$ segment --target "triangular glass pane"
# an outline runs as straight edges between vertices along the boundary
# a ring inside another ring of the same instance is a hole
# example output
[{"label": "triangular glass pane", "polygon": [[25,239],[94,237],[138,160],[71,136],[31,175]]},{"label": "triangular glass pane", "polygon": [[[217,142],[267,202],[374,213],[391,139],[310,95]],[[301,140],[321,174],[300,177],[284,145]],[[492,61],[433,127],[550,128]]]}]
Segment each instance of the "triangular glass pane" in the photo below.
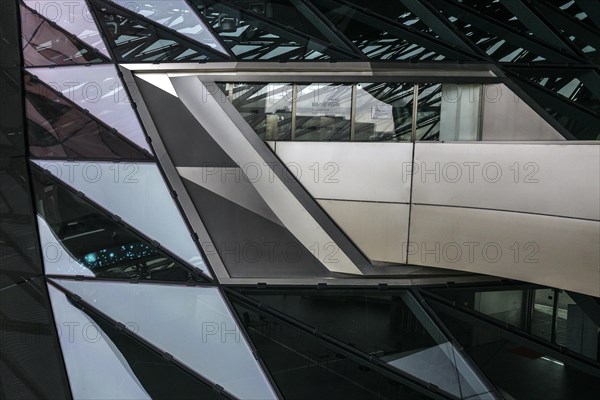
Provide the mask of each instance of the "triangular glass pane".
[{"label": "triangular glass pane", "polygon": [[26,6],[35,11],[46,19],[55,23],[63,29],[89,45],[93,48],[97,48],[105,56],[110,58],[109,53],[96,25],[85,0],[53,1],[27,0],[22,0]]},{"label": "triangular glass pane", "polygon": [[151,19],[147,19],[126,8],[118,5],[109,0],[94,0],[92,6],[111,46],[115,55],[119,62],[164,62],[187,61],[219,61],[228,59],[218,50],[189,39],[185,35],[166,27],[161,26],[160,23],[154,24]]},{"label": "triangular glass pane", "polygon": [[305,16],[310,12],[307,5],[300,2],[281,1],[264,3],[233,0],[232,1],[192,0],[192,4],[196,7],[238,59],[247,60],[326,60],[330,59],[341,60],[359,59],[360,55],[355,54],[348,50],[340,39],[327,29],[319,29],[315,24],[321,23],[314,15],[312,20]]},{"label": "triangular glass pane", "polygon": [[[434,47],[431,42],[437,40],[435,37],[427,38],[432,33],[425,29],[426,33],[422,33],[419,28],[412,32],[407,28],[407,24],[400,21],[385,20],[375,14],[366,12],[362,7],[345,2],[327,1],[315,3],[321,12],[346,36],[365,54],[371,59],[380,60],[394,60],[398,61],[407,60],[431,61],[452,60],[468,60],[473,58],[466,55],[463,55],[439,42]],[[385,17],[392,18],[397,15],[391,11]]]},{"label": "triangular glass pane", "polygon": [[[220,395],[208,385],[167,360],[160,354],[152,350],[134,337],[138,327],[134,324],[128,324],[121,330],[87,306],[82,310],[71,303],[61,291],[49,285],[49,290],[57,326],[61,332],[71,327],[73,335],[61,334],[61,343],[69,374],[73,392],[76,398],[134,399],[223,399]],[[116,383],[105,386],[105,382]]]},{"label": "triangular glass pane", "polygon": [[97,118],[142,148],[152,153],[145,135],[133,109],[129,98],[118,75],[115,65],[95,65],[91,66],[71,66],[63,68],[37,68],[27,70],[34,76],[41,80],[53,89],[61,93],[67,99],[81,108],[88,111]]},{"label": "triangular glass pane", "polygon": [[28,139],[30,154],[35,157],[48,158],[85,158],[108,159],[149,159],[148,153],[139,148],[95,118],[46,84],[26,73],[24,80],[26,95],[26,108]]},{"label": "triangular glass pane", "polygon": [[193,40],[208,46],[222,53],[227,57],[227,52],[220,43],[213,35],[205,24],[188,4],[186,0],[111,0],[114,2],[142,16],[176,31],[188,37]]},{"label": "triangular glass pane", "polygon": [[126,283],[87,281],[56,280],[56,282],[67,290],[81,297],[83,301],[91,304],[108,317],[118,322],[134,324],[138,327],[137,335],[159,348],[201,375],[221,386],[239,399],[273,399],[277,398],[267,378],[259,365],[220,293],[217,287],[190,287],[167,285],[141,284],[133,285]]},{"label": "triangular glass pane", "polygon": [[40,236],[44,258],[45,271],[47,274],[68,275],[72,274],[110,278],[145,280],[176,281],[183,282],[204,280],[199,275],[191,273],[191,269],[155,247],[151,242],[124,226],[77,195],[66,186],[35,168],[32,173],[40,224]]},{"label": "triangular glass pane", "polygon": [[230,295],[230,299],[249,336],[278,387],[285,399],[300,400],[315,397],[315,387],[318,383],[318,397],[328,399],[359,399],[364,400],[387,399],[406,399],[423,400],[431,398],[424,384],[421,389],[415,389],[416,385],[408,386],[405,379],[393,379],[388,375],[381,374],[371,363],[348,355],[338,347],[326,342],[318,335],[310,333],[282,320],[266,309],[242,300],[238,295]]},{"label": "triangular glass pane", "polygon": [[490,390],[476,373],[408,291],[397,291],[384,294],[366,290],[340,291],[304,291],[297,293],[274,291],[269,292],[248,290],[243,293],[259,302],[306,324],[322,334],[326,334],[381,360],[391,366],[426,382],[430,382],[451,395],[465,399],[487,394]]},{"label": "triangular glass pane", "polygon": [[108,399],[123,400],[138,399],[142,400],[151,398],[132,371],[130,366],[111,340],[94,322],[91,318],[70,303],[64,294],[52,286],[48,286],[55,321],[58,331],[63,333],[59,336],[73,397],[77,399]]},{"label": "triangular glass pane", "polygon": [[157,241],[173,254],[209,275],[210,273],[204,262],[158,168],[155,163],[131,163],[47,161],[37,160],[36,163],[42,168],[47,170],[66,184],[81,192],[111,213],[120,216],[125,222],[145,235]]},{"label": "triangular glass pane", "polygon": [[21,4],[21,30],[24,62],[26,66],[39,66],[62,65],[82,64],[108,62],[109,60],[104,56],[100,52],[75,38],[69,36],[62,30],[27,7]]}]

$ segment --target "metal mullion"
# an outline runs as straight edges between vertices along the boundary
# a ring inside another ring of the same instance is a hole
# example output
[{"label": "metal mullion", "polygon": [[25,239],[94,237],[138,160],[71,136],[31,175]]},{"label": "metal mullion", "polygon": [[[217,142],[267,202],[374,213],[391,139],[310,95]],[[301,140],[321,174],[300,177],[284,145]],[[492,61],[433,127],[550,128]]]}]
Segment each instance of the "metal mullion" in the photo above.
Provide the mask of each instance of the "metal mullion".
[{"label": "metal mullion", "polygon": [[295,82],[293,85],[292,83],[292,113],[291,130],[291,134],[290,141],[294,141],[295,140],[296,132],[297,114],[296,116],[297,110],[297,104],[298,98],[297,100],[298,90],[298,86]]}]

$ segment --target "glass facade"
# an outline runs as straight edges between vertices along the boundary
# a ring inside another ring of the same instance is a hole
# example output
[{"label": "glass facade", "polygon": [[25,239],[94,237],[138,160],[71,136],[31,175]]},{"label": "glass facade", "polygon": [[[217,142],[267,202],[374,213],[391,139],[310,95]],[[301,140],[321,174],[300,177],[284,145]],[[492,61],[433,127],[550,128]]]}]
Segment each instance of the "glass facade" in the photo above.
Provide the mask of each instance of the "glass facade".
[{"label": "glass facade", "polygon": [[[600,378],[600,304],[596,284],[598,266],[596,168],[580,168],[594,163],[600,134],[600,7],[588,0],[5,0],[0,2],[0,399],[597,399]],[[487,270],[456,265],[443,248],[444,265],[416,261],[409,239],[447,229],[457,245],[466,229],[478,237],[505,238],[509,233],[487,215],[512,216],[543,243],[525,242],[525,249],[534,248],[543,262],[524,266],[516,262]],[[464,185],[469,205],[460,204],[459,194],[442,204],[434,190],[483,170],[483,185],[496,183],[494,177],[537,184],[514,195],[505,180],[493,187],[508,198],[502,207],[482,201],[491,186]],[[523,159],[502,166],[493,159],[515,155],[502,149],[519,145],[483,146],[479,141],[537,141],[523,144],[527,158],[533,147],[557,150],[557,158],[541,152],[545,168]],[[560,221],[560,232],[549,232],[547,221]],[[435,147],[434,166],[422,162]],[[563,139],[587,141],[578,147],[562,143]],[[580,264],[594,266],[576,277]],[[562,262],[556,252],[576,255]],[[462,158],[443,153],[458,148]],[[387,155],[396,164],[377,163]],[[465,216],[449,223],[454,211]],[[555,182],[573,183],[568,191]],[[424,186],[430,176],[437,185]]]}]

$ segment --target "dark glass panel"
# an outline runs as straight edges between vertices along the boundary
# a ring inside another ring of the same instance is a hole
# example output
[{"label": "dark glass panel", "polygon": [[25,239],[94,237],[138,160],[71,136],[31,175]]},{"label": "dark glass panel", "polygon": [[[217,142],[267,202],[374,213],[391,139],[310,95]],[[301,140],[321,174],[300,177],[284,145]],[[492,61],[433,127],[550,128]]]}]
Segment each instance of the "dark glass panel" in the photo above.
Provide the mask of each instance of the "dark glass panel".
[{"label": "dark glass panel", "polygon": [[[19,67],[2,67],[0,70],[0,104],[1,108],[0,117],[0,157],[7,156],[25,156],[26,154],[23,124],[22,107],[21,84],[21,72]],[[0,43],[4,42],[0,39]]]},{"label": "dark glass panel", "polygon": [[524,90],[560,124],[578,140],[596,140],[600,139],[600,118],[597,113],[589,111],[588,109],[546,88],[540,84],[533,81],[518,77],[513,80]]},{"label": "dark glass panel", "polygon": [[487,16],[482,16],[472,12],[465,7],[453,1],[441,0],[430,0],[443,16],[455,26],[457,30],[467,37],[484,52],[496,61],[502,62],[521,63],[546,61],[565,62],[569,60],[559,52],[537,42],[532,41],[523,35],[512,29],[494,25]]},{"label": "dark glass panel", "polygon": [[60,29],[57,25],[49,21],[22,4],[21,7],[21,19],[22,23],[21,28],[24,62],[26,66],[42,66],[83,64],[105,62],[109,62],[101,53]]},{"label": "dark glass panel", "polygon": [[[91,271],[96,277],[130,279],[176,281],[185,282],[191,280],[203,281],[200,277],[194,274],[180,262],[156,248],[148,241],[116,221],[110,216],[99,210],[35,166],[32,173],[38,213],[48,226],[58,243],[51,243],[54,248],[59,247],[59,251],[66,251],[73,260]],[[50,273],[62,266],[53,266],[52,262],[65,262],[52,254],[45,254],[46,272]],[[45,244],[45,248],[49,248],[50,244]]]},{"label": "dark glass panel", "polygon": [[26,108],[28,127],[29,148],[32,156],[46,158],[84,158],[107,159],[147,159],[148,155],[110,128],[77,106],[63,95],[29,74],[25,74]]},{"label": "dark glass panel", "polygon": [[254,84],[235,83],[230,83],[221,85],[224,92],[229,98],[232,104],[263,140],[289,140],[291,137],[292,123],[292,85],[284,83]]},{"label": "dark glass panel", "polygon": [[597,395],[598,378],[590,375],[579,369],[576,364],[566,364],[543,353],[543,347],[533,348],[523,344],[521,340],[513,340],[511,334],[480,320],[471,317],[433,300],[428,300],[429,304],[470,356],[496,388],[516,399],[541,399],[548,400],[579,399],[595,399]]},{"label": "dark glass panel", "polygon": [[38,277],[0,291],[0,398],[4,400],[45,399],[71,399],[55,326],[51,314],[48,296],[43,278]]},{"label": "dark glass panel", "polygon": [[600,74],[593,69],[569,68],[564,68],[558,69],[554,68],[510,68],[522,77],[536,83],[568,100],[588,109],[592,112],[600,113]]},{"label": "dark glass panel", "polygon": [[[228,1],[192,0],[193,3],[237,58],[245,60],[301,60],[356,59],[360,56],[334,44],[336,42],[343,46],[341,39],[334,37],[332,33],[325,34],[324,30],[330,32],[331,28],[321,22],[316,18],[307,18],[304,13],[310,13],[308,6],[301,1],[286,1],[282,0],[261,2],[251,1]],[[319,30],[314,24],[321,24]],[[299,13],[298,8],[304,9]]]},{"label": "dark glass panel", "polygon": [[313,397],[323,398],[364,399],[425,399],[429,397],[417,392],[390,378],[380,374],[365,363],[361,363],[311,335],[264,312],[236,301],[232,298],[235,310],[240,318],[249,336],[278,387],[286,399],[295,399],[302,400]]},{"label": "dark glass panel", "polygon": [[0,66],[18,66],[20,63],[20,53],[21,51],[19,43],[18,25],[19,21],[18,6],[18,2],[10,0],[8,1],[2,1],[2,11],[0,14],[0,38],[3,38],[0,41]]},{"label": "dark glass panel", "polygon": [[203,46],[168,28],[157,25],[142,17],[129,11],[125,8],[102,0],[94,0],[92,6],[106,35],[108,43],[112,47],[118,62],[163,62],[186,61],[219,61],[227,59],[224,55],[208,46]]},{"label": "dark glass panel", "polygon": [[587,12],[582,9],[581,5],[586,5],[591,9],[595,9],[596,13],[598,13],[598,2],[595,0],[548,0],[548,2],[565,14],[591,27],[595,27],[600,28],[600,21],[592,19]]},{"label": "dark glass panel", "polygon": [[413,83],[401,83],[397,84],[383,83],[363,83],[357,85],[356,91],[355,132],[354,141],[411,141],[414,88]]},{"label": "dark glass panel", "polygon": [[352,85],[327,83],[315,83],[308,85],[297,85],[295,140],[314,141],[350,141]]},{"label": "dark glass panel", "polygon": [[43,270],[39,254],[38,239],[35,227],[35,220],[27,170],[26,159],[19,157],[13,158],[0,158],[0,290],[12,285],[42,274]]},{"label": "dark glass panel", "polygon": [[384,294],[373,291],[354,289],[353,290],[305,291],[298,292],[284,291],[245,291],[244,293],[264,305],[270,307],[299,321],[321,333],[340,340],[346,344],[380,360],[390,366],[424,381],[432,383],[444,391],[460,398],[469,398],[480,395],[487,396],[489,391],[431,319],[408,291],[396,291]]},{"label": "dark glass panel", "polygon": [[403,25],[438,38],[440,36],[426,24],[419,16],[415,14],[401,1],[377,0],[371,0],[367,3],[362,0],[348,0],[347,3],[351,3],[358,7],[366,7],[372,11],[382,16],[395,20]]},{"label": "dark glass panel", "polygon": [[[462,55],[451,49],[437,43],[433,45],[430,41],[435,39],[426,39],[418,28],[414,32],[407,31],[408,25],[385,19],[364,10],[350,3],[327,0],[315,3],[326,17],[364,53],[371,59],[384,60],[399,60],[430,61],[471,59],[471,57]],[[386,14],[387,18],[394,18],[396,14]]]}]

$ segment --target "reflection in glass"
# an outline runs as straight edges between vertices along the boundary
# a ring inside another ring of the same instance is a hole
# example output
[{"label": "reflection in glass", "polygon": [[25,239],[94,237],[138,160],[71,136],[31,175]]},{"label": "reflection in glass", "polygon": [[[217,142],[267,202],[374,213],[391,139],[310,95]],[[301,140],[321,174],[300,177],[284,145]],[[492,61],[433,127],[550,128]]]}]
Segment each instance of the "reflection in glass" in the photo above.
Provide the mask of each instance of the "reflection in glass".
[{"label": "reflection in glass", "polygon": [[82,109],[87,110],[97,118],[129,139],[138,146],[152,153],[145,135],[132,107],[129,97],[118,75],[118,71],[114,65],[102,65],[82,66],[78,65],[67,68],[37,68],[27,70],[34,76],[38,78],[54,90],[61,92],[64,97]]},{"label": "reflection in glass", "polygon": [[480,122],[482,95],[482,84],[424,84],[419,86],[419,98],[417,114],[416,140],[455,141],[474,141],[480,139]]},{"label": "reflection in glass", "polygon": [[316,141],[350,141],[352,85],[343,84],[315,83],[308,85],[298,85],[297,94],[295,140]]},{"label": "reflection in glass", "polygon": [[[588,368],[580,368],[580,364],[574,363],[567,368],[563,362],[554,359],[548,353],[544,354],[542,346],[530,347],[521,340],[512,340],[516,336],[506,334],[503,328],[496,327],[480,319],[468,317],[452,307],[430,299],[428,303],[452,333],[471,358],[494,385],[514,398],[529,399],[595,399],[597,395],[598,377],[587,374]],[[547,379],[550,375],[554,379]]]},{"label": "reflection in glass", "polygon": [[68,291],[80,296],[83,301],[93,305],[101,312],[113,320],[130,322],[139,328],[136,332],[138,336],[164,351],[201,375],[224,388],[239,399],[276,399],[277,397],[219,291],[217,287],[193,287],[170,285],[161,285],[140,283],[135,285],[119,282],[55,280]]},{"label": "reflection in glass", "polygon": [[284,83],[256,84],[242,84],[232,83],[226,85],[226,92],[231,102],[259,136],[264,140],[289,140],[291,137],[292,119],[292,85]]},{"label": "reflection in glass", "polygon": [[155,24],[145,21],[127,8],[119,6],[112,2],[99,0],[93,5],[101,25],[118,61],[125,62],[210,61],[227,59],[224,55],[218,51],[189,39],[184,35]]},{"label": "reflection in glass", "polygon": [[[562,290],[557,292],[558,297],[556,313],[556,343],[582,355],[600,362],[600,350],[598,347],[600,344],[599,326],[586,313],[567,292]],[[585,295],[577,295],[581,297],[585,297]],[[591,302],[596,301],[592,297]]]},{"label": "reflection in glass", "polygon": [[[363,3],[357,6],[340,1],[323,1],[314,3],[325,16],[365,54],[368,58],[378,60],[394,60],[403,61],[412,60],[426,61],[457,60],[471,57],[462,55],[449,47],[439,43],[432,45],[431,40],[420,32],[411,30],[401,16],[397,24],[386,19],[393,18],[399,15],[405,15],[401,10],[387,8],[386,13],[383,17],[366,11]],[[413,17],[410,22],[417,22]],[[375,5],[378,10],[382,7]],[[392,3],[388,1],[386,6]]]},{"label": "reflection in glass", "polygon": [[108,59],[95,49],[84,43],[76,39],[71,37],[66,33],[38,14],[34,14],[28,7],[21,5],[21,30],[24,62],[26,66],[39,66],[85,64],[89,63],[108,62]]},{"label": "reflection in glass", "polygon": [[94,21],[94,18],[89,9],[85,0],[74,0],[49,2],[41,0],[22,0],[26,6],[53,21],[60,27],[73,35],[93,48],[97,48],[105,56],[110,58],[110,55]]},{"label": "reflection in glass", "polygon": [[256,347],[272,377],[286,399],[295,400],[304,400],[315,396],[315,385],[297,383],[318,382],[318,398],[357,400],[394,399],[406,399],[423,400],[430,397],[378,373],[368,366],[332,348],[313,336],[272,316],[263,308],[259,309],[237,301],[235,297],[231,297],[235,310],[242,321],[250,338]]},{"label": "reflection in glass", "polygon": [[385,362],[391,366],[426,382],[431,382],[443,390],[457,397],[466,398],[487,394],[489,390],[412,296],[407,291],[400,291],[385,295],[371,292],[355,290],[351,292],[345,291],[314,292],[304,291],[300,294],[286,293],[246,291],[245,294],[255,299],[263,304],[302,322],[322,333],[337,339]]},{"label": "reflection in glass", "polygon": [[312,23],[319,23],[319,19],[313,16],[308,6],[303,2],[282,0],[266,2],[238,1],[191,0],[196,7],[238,59],[249,60],[308,60],[351,59],[360,57],[342,48],[343,42],[333,34],[332,29],[323,23],[319,29]]},{"label": "reflection in glass", "polygon": [[[110,338],[84,313],[70,303],[64,294],[52,286],[48,286],[54,316],[59,332],[64,331],[59,337],[71,388],[74,398],[81,399],[111,399],[120,400],[139,399],[152,399],[142,385]],[[67,334],[66,330],[69,326],[86,327],[85,334]]]},{"label": "reflection in glass", "polygon": [[46,158],[75,158],[126,159],[145,159],[149,156],[137,147],[100,121],[96,119],[48,85],[26,73],[24,79],[26,94],[26,110],[28,127],[29,149],[32,156]]},{"label": "reflection in glass", "polygon": [[130,10],[178,32],[196,41],[211,47],[226,55],[227,54],[220,43],[215,38],[205,25],[203,21],[197,16],[188,4],[186,0],[111,0],[116,3]]},{"label": "reflection in glass", "polygon": [[410,83],[391,84],[387,83],[364,83],[356,85],[356,105],[355,128],[354,141],[411,141],[414,85]]},{"label": "reflection in glass", "polygon": [[416,140],[438,141],[440,134],[440,114],[442,98],[442,84],[420,84],[418,91],[418,106],[416,118]]},{"label": "reflection in glass", "polygon": [[66,184],[83,193],[93,201],[121,218],[129,225],[161,244],[166,249],[183,260],[209,274],[205,263],[165,182],[156,164],[146,163],[79,162],[36,160],[35,163],[47,170]]},{"label": "reflection in glass", "polygon": [[[126,399],[173,399],[178,400],[198,398],[205,399],[222,399],[215,390],[186,371],[173,364],[160,354],[152,350],[130,334],[136,334],[137,328],[135,324],[124,322],[125,328],[121,330],[112,322],[87,307],[81,310],[71,303],[63,293],[49,285],[54,313],[58,327],[63,330],[76,323],[75,327],[85,327],[86,336],[79,334],[71,335],[65,334],[61,335],[62,348],[66,361],[71,383],[76,398],[96,398],[115,399],[122,396]],[[119,384],[106,385],[105,382],[114,382]]]},{"label": "reflection in glass", "polygon": [[[43,221],[40,225],[40,237],[42,242],[46,274],[72,275],[93,275],[97,277],[146,280],[147,279],[185,282],[191,279],[202,281],[202,279],[193,275],[184,266],[153,246],[146,240],[117,222],[111,217],[98,210],[64,186],[36,168],[32,172],[38,213]],[[81,272],[85,268],[92,272]]]},{"label": "reflection in glass", "polygon": [[554,290],[546,288],[547,289],[537,289],[535,290],[531,324],[531,333],[548,341],[552,341],[553,308],[554,296],[555,298]]}]

